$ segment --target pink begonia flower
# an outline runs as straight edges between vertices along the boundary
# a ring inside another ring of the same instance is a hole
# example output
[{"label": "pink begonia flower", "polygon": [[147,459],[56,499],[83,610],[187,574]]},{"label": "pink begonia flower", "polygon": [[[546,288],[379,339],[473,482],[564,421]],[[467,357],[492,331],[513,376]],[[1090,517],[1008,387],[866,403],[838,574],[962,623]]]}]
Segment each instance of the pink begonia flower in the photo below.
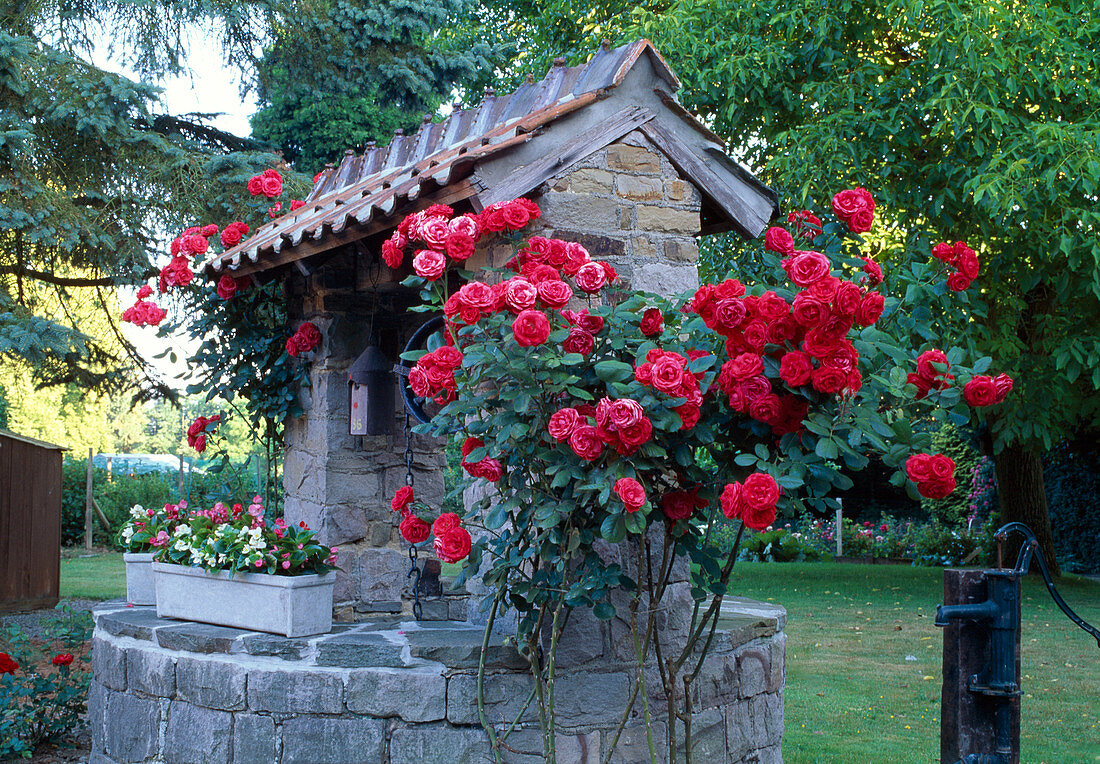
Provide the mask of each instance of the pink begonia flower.
[{"label": "pink begonia flower", "polygon": [[169,535],[165,530],[161,530],[154,538],[150,540],[150,545],[158,547],[165,546],[169,543],[170,539]]}]

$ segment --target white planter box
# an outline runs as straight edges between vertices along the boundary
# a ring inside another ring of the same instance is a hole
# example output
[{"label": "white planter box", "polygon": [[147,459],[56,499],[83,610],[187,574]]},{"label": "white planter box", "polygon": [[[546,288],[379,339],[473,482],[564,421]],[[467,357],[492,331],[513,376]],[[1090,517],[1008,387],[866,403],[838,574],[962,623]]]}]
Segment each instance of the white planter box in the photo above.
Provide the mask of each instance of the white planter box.
[{"label": "white planter box", "polygon": [[123,557],[125,565],[127,592],[127,601],[134,605],[152,605],[156,603],[154,580],[152,567],[153,553],[124,553]]},{"label": "white planter box", "polygon": [[335,570],[322,575],[285,576],[224,571],[210,572],[198,568],[153,562],[158,617],[169,617],[297,637],[327,633],[331,630],[333,589],[336,578]]}]

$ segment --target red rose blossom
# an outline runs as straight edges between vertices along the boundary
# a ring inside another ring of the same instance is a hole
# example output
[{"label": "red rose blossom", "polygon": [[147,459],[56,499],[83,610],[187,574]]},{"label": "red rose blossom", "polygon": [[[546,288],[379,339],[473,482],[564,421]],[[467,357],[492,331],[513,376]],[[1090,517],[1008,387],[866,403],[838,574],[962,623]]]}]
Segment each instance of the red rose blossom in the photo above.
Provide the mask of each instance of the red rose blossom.
[{"label": "red rose blossom", "polygon": [[446,258],[442,253],[432,250],[419,250],[413,258],[413,268],[417,275],[427,280],[432,281],[437,280],[443,273],[446,267]]},{"label": "red rose blossom", "polygon": [[830,274],[830,263],[827,257],[819,252],[811,251],[795,251],[794,256],[783,263],[784,267],[791,281],[800,286],[807,287]]},{"label": "red rose blossom", "polygon": [[724,515],[729,519],[737,519],[741,517],[745,508],[743,500],[741,495],[742,491],[742,485],[738,482],[726,484],[720,496],[720,505]]},{"label": "red rose blossom", "polygon": [[774,226],[767,229],[765,236],[765,248],[786,257],[792,256],[794,251],[794,243],[793,238],[787,230],[781,227]]},{"label": "red rose blossom", "polygon": [[57,654],[51,659],[51,663],[56,666],[68,666],[73,663],[74,657],[72,654]]},{"label": "red rose blossom", "polygon": [[963,394],[968,405],[975,408],[993,405],[999,402],[999,398],[996,386],[992,378],[987,375],[977,375],[964,385]]},{"label": "red rose blossom", "polygon": [[391,502],[392,509],[399,512],[406,509],[415,499],[412,486],[402,486],[396,492]]},{"label": "red rose blossom", "polygon": [[549,321],[543,312],[536,310],[525,310],[519,313],[512,325],[513,334],[518,344],[522,347],[528,347],[540,345],[546,341],[550,333]]},{"label": "red rose blossom", "polygon": [[578,327],[572,327],[568,336],[564,341],[562,345],[563,350],[568,353],[577,353],[586,357],[592,353],[594,348],[594,337],[588,332]]},{"label": "red rose blossom", "polygon": [[443,513],[432,523],[432,531],[433,535],[439,536],[444,534],[453,529],[461,526],[461,520],[457,514],[453,513]]},{"label": "red rose blossom", "polygon": [[587,424],[583,424],[576,427],[570,435],[569,440],[570,448],[581,458],[587,461],[593,461],[599,458],[603,449],[603,442],[600,438],[596,427]]},{"label": "red rose blossom", "polygon": [[654,307],[652,308],[647,308],[643,313],[640,324],[640,330],[644,336],[651,337],[660,334],[663,330],[663,314],[659,308]]},{"label": "red rose blossom", "polygon": [[468,532],[460,527],[453,527],[441,534],[437,534],[434,543],[434,549],[437,556],[441,561],[449,563],[456,563],[461,561],[469,555],[471,548],[471,538]]},{"label": "red rose blossom", "polygon": [[0,651],[0,675],[7,674],[14,674],[20,667],[9,654]]},{"label": "red rose blossom", "polygon": [[800,351],[790,351],[783,355],[780,362],[780,376],[782,380],[792,387],[801,387],[810,381],[813,370],[812,358],[807,354]]},{"label": "red rose blossom", "polygon": [[431,534],[431,527],[423,520],[410,512],[400,521],[399,530],[401,535],[408,544],[418,544],[427,540]]},{"label": "red rose blossom", "polygon": [[617,480],[613,487],[614,491],[622,501],[625,507],[627,512],[634,512],[646,504],[646,494],[644,488],[636,479],[625,477]]},{"label": "red rose blossom", "polygon": [[559,442],[563,442],[569,439],[574,430],[584,422],[575,408],[564,408],[551,415],[548,424],[548,431],[551,436]]}]

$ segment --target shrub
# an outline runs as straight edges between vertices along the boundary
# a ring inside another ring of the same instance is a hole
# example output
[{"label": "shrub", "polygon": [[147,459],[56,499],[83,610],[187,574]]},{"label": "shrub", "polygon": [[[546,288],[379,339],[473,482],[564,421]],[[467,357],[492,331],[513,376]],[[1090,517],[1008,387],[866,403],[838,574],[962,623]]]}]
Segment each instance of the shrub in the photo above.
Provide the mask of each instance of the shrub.
[{"label": "shrub", "polygon": [[964,565],[977,567],[991,564],[994,557],[995,543],[992,535],[996,528],[992,518],[985,522],[968,527],[953,528],[936,521],[914,530],[915,563],[919,565],[940,566],[951,566]]},{"label": "shrub", "polygon": [[1071,572],[1100,572],[1100,512],[1096,511],[1100,503],[1100,451],[1083,437],[1074,441],[1061,443],[1048,454],[1045,460],[1044,479],[1056,550],[1062,569]]},{"label": "shrub", "polygon": [[87,663],[84,647],[91,634],[92,624],[89,614],[74,612],[68,605],[62,605],[56,618],[47,623],[46,637],[42,642],[33,641],[19,627],[11,626],[0,633],[0,761],[16,757],[31,758],[35,747],[46,741],[64,742],[79,725],[85,712],[90,674],[82,669]]}]

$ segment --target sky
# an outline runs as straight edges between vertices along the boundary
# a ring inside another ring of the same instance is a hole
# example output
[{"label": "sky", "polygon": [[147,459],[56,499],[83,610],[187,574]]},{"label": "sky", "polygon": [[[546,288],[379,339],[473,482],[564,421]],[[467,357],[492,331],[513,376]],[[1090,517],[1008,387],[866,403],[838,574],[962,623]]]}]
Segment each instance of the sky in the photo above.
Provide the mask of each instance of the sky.
[{"label": "sky", "polygon": [[[193,52],[185,61],[186,74],[167,78],[156,84],[163,88],[161,99],[163,112],[174,115],[196,112],[219,113],[210,122],[220,129],[242,136],[250,135],[249,117],[258,107],[252,95],[243,100],[240,94],[240,77],[238,73],[225,67],[217,46],[206,39],[202,31],[195,29],[189,32],[187,49]],[[170,386],[182,389],[187,381],[175,378],[186,370],[184,359],[191,354],[191,349],[182,339],[173,341],[157,337],[155,328],[137,327],[124,323],[121,328],[127,338]],[[121,74],[133,80],[140,79],[135,72],[109,56],[105,43],[98,46],[92,57],[93,63],[103,69]],[[135,289],[119,294],[121,310],[133,303]],[[153,357],[167,349],[176,354],[177,362],[173,364],[168,356],[158,359]]]}]

